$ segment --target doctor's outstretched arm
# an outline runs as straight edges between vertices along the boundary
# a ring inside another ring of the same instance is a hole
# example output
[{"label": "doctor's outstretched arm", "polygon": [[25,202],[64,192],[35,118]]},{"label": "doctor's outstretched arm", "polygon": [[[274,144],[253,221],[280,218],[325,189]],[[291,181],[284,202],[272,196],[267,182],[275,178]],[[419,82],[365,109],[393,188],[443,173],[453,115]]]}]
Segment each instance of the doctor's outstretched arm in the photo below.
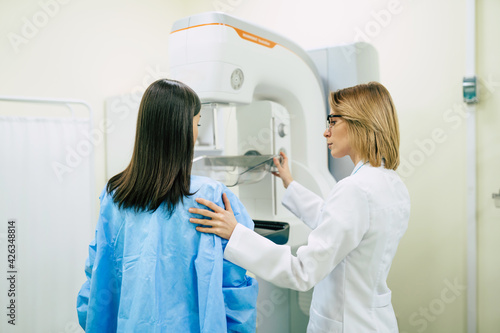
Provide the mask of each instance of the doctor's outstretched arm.
[{"label": "doctor's outstretched arm", "polygon": [[358,246],[369,227],[369,211],[365,193],[357,186],[351,182],[338,183],[325,202],[317,228],[310,233],[307,244],[299,248],[296,256],[292,255],[289,245],[278,245],[238,223],[232,214],[228,198],[223,198],[226,209],[220,207],[207,200],[197,199],[199,203],[204,205],[213,210],[195,209],[191,212],[203,215],[212,219],[190,219],[190,222],[202,225],[197,227],[197,231],[216,234],[229,240],[224,253],[224,258],[246,269],[278,286],[303,291],[309,290],[327,275],[354,249]]}]

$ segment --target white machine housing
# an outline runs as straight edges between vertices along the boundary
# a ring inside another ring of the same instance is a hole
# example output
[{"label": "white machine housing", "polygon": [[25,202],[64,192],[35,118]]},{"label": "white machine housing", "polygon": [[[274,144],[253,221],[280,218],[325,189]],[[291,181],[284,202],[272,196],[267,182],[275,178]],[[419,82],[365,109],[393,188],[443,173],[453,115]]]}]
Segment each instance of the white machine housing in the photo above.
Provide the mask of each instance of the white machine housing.
[{"label": "white machine housing", "polygon": [[[175,22],[169,40],[169,56],[171,77],[187,84],[194,89],[204,103],[213,106],[211,115],[207,118],[202,111],[200,134],[207,121],[212,123],[213,135],[218,137],[212,144],[195,146],[195,154],[243,155],[249,150],[255,150],[262,154],[276,154],[283,150],[289,156],[294,179],[322,197],[326,197],[336,183],[328,168],[328,155],[326,141],[324,137],[326,114],[324,89],[315,64],[303,49],[291,41],[270,31],[226,14],[210,12],[188,17]],[[258,303],[258,332],[305,332],[312,292],[302,293],[279,288],[259,279],[260,289]],[[270,174],[259,183],[250,185],[241,185],[234,189],[254,220],[286,222],[291,226],[288,244],[294,252],[299,246],[306,244],[310,229],[280,205],[284,190],[280,180]],[[264,139],[256,142],[248,138],[259,138],[259,132]]]},{"label": "white machine housing", "polygon": [[238,105],[247,105],[257,101],[271,101],[280,104],[289,112],[290,120],[291,145],[293,157],[292,166],[295,178],[312,190],[322,196],[326,196],[335,182],[327,167],[327,147],[323,136],[326,110],[324,104],[323,86],[314,64],[305,51],[294,43],[274,33],[226,14],[210,12],[188,17],[175,22],[169,40],[170,76],[187,84],[195,90],[204,103],[218,103]]}]

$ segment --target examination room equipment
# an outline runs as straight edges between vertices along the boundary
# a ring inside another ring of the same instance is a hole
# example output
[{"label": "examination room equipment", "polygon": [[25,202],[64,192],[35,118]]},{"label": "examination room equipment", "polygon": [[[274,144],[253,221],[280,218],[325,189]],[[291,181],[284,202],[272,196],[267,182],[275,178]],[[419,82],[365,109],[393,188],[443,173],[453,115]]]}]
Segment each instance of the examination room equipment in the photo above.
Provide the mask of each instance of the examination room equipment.
[{"label": "examination room equipment", "polygon": [[[376,50],[368,43],[360,43],[316,49],[308,52],[287,38],[255,24],[218,12],[207,12],[178,20],[174,23],[168,41],[170,78],[185,82],[198,94],[202,102],[201,125],[195,148],[192,174],[207,176],[225,183],[240,199],[255,222],[255,230],[278,244],[287,244],[294,252],[306,242],[310,229],[280,204],[285,190],[280,181],[269,172],[273,170],[272,157],[284,151],[290,159],[293,176],[300,183],[324,198],[338,180],[352,172],[351,161],[333,161],[329,156],[323,134],[328,107],[327,96],[330,91],[378,79],[378,60]],[[257,303],[257,333],[306,332],[312,291],[299,292],[277,287],[257,277],[259,284],[259,297]],[[107,135],[107,178],[123,170],[131,156],[135,126],[134,117],[123,118],[117,110],[124,107],[121,96],[107,99],[106,117],[118,127]],[[130,105],[130,112],[137,112],[136,108]]]}]

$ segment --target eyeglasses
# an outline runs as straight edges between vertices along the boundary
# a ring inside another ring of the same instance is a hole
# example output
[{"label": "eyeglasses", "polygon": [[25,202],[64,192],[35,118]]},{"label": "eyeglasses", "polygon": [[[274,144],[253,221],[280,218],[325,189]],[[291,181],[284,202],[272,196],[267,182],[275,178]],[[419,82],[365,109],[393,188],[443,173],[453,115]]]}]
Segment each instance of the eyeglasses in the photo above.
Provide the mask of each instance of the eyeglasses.
[{"label": "eyeglasses", "polygon": [[328,129],[332,128],[334,124],[333,125],[333,121],[332,118],[336,118],[336,117],[340,118],[343,116],[341,115],[336,115],[330,114],[327,116],[326,125],[327,129]]}]

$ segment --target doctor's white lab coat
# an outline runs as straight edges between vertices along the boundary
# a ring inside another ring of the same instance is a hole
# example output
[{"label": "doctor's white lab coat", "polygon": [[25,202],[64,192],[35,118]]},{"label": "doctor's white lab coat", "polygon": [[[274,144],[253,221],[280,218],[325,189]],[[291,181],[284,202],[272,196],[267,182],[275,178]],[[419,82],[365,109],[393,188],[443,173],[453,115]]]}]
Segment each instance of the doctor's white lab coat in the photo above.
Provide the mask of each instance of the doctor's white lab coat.
[{"label": "doctor's white lab coat", "polygon": [[277,245],[240,224],[235,228],[225,250],[224,258],[281,287],[305,291],[315,286],[310,311],[308,333],[338,332],[349,333],[380,332],[399,332],[391,300],[391,291],[385,283],[400,240],[407,228],[410,210],[410,201],[407,189],[395,171],[380,167],[376,168],[360,162],[355,168],[353,174],[337,183],[325,200],[294,181],[288,186],[282,204],[313,229],[309,236],[307,244],[299,248],[296,256],[292,256],[290,247],[286,245]]}]

